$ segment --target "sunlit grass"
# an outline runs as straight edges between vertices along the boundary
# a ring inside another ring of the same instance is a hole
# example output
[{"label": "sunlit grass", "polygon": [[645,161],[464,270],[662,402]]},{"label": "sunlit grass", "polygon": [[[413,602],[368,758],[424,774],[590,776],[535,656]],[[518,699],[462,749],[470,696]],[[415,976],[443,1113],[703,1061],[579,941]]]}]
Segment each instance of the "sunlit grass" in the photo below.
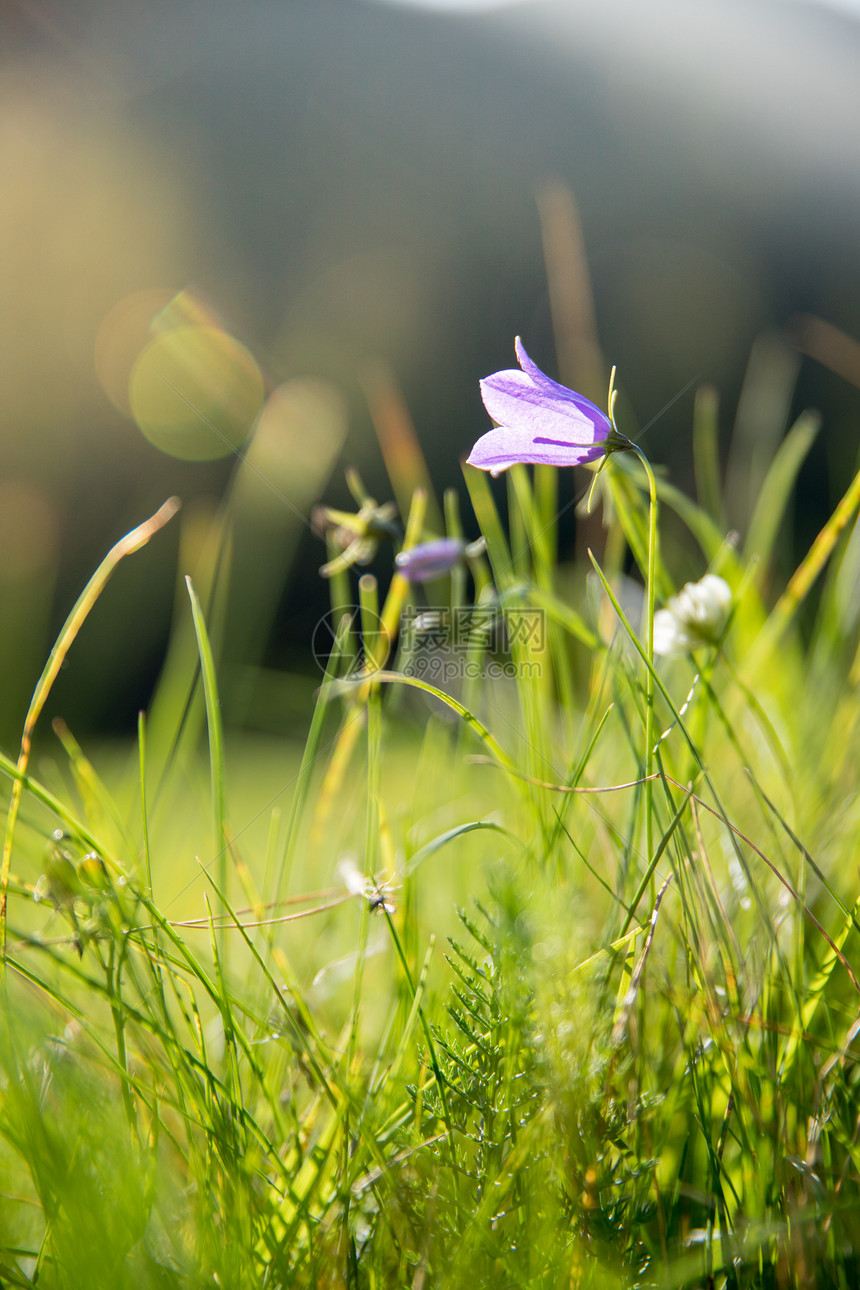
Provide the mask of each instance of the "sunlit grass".
[{"label": "sunlit grass", "polygon": [[[22,1286],[855,1286],[860,1238],[858,792],[857,477],[787,585],[773,565],[777,533],[814,430],[801,419],[768,473],[743,546],[725,538],[711,403],[699,398],[693,437],[700,502],[684,497],[658,472],[655,504],[641,462],[613,456],[596,485],[602,547],[572,566],[557,565],[554,485],[549,469],[511,471],[506,524],[484,475],[470,474],[471,498],[488,550],[431,587],[424,606],[507,621],[506,652],[473,633],[460,648],[397,631],[419,594],[396,574],[385,593],[328,549],[337,635],[303,743],[224,725],[220,660],[230,556],[223,515],[212,526],[224,541],[191,569],[165,673],[133,747],[81,749],[66,728],[31,761],[32,729],[74,633],[68,625],[36,693],[21,754],[2,756],[8,790],[0,1179],[0,1281]],[[729,627],[719,644],[671,661],[652,657],[647,586],[663,604],[693,552],[699,573],[717,572],[734,592]],[[453,494],[438,508],[418,489],[404,518],[407,548],[443,516],[450,536],[462,536]],[[103,567],[75,612],[85,612],[111,570]],[[365,629],[339,618],[354,597]],[[516,626],[539,610],[539,637]]]}]

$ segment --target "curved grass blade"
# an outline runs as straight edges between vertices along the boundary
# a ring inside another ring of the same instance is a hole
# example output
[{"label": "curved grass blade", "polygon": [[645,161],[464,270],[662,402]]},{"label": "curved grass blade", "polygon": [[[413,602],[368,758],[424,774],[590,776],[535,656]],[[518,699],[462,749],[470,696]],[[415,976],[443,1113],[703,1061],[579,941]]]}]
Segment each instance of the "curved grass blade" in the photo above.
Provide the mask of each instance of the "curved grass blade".
[{"label": "curved grass blade", "polygon": [[778,533],[798,474],[809,452],[821,426],[821,417],[815,412],[804,412],[792,426],[779,448],[767,472],[751,519],[744,550],[745,557],[758,556],[761,574],[767,569]]},{"label": "curved grass blade", "polygon": [[[397,672],[387,671],[373,672],[373,681],[394,684],[401,684],[418,689],[433,696],[453,711],[473,730],[492,753],[495,759],[509,769],[513,769],[513,762],[503,751],[491,733],[475,715],[461,703],[450,695],[428,682],[416,677]],[[363,682],[333,682],[331,688],[340,690]]]},{"label": "curved grass blade", "polygon": [[842,532],[851,520],[860,505],[860,470],[858,470],[834,511],[814,541],[806,556],[796,570],[755,642],[744,670],[747,676],[753,676],[782,637],[828,560]]},{"label": "curved grass blade", "polygon": [[699,508],[711,518],[719,528],[723,528],[719,451],[718,402],[716,391],[712,386],[703,385],[696,392],[693,415],[693,448],[694,470]]},{"label": "curved grass blade", "polygon": [[226,891],[228,847],[225,825],[224,752],[223,730],[214,659],[201,606],[190,576],[186,576],[186,585],[189,595],[200,660],[207,719],[212,800],[214,816],[215,842],[218,861],[219,885],[222,891]]},{"label": "curved grass blade", "polygon": [[173,497],[165,502],[154,515],[132,530],[111,548],[85,587],[63,625],[34,691],[24,724],[17,766],[18,776],[14,779],[7,819],[0,874],[0,957],[5,962],[7,892],[15,828],[22,795],[23,779],[29,763],[34,728],[70,647],[117,565],[124,557],[141,549],[178,512],[179,498]]},{"label": "curved grass blade", "polygon": [[519,841],[511,832],[502,826],[491,821],[474,821],[451,828],[433,839],[418,850],[411,858],[404,871],[404,878],[412,875],[424,861],[450,842],[473,831],[480,830],[488,830],[497,832],[509,840],[515,842]]}]

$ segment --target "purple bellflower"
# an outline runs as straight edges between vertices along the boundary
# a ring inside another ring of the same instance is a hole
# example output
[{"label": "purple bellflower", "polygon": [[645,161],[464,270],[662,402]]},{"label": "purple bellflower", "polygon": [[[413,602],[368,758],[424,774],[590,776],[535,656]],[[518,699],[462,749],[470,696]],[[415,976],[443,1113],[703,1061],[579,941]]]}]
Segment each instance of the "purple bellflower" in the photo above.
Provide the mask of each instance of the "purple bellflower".
[{"label": "purple bellflower", "polygon": [[497,425],[478,440],[467,460],[469,464],[495,475],[517,463],[569,466],[594,462],[610,450],[627,446],[627,440],[617,433],[610,417],[587,399],[547,377],[531,360],[517,337],[515,347],[521,370],[509,369],[492,374],[479,382],[485,408]]}]

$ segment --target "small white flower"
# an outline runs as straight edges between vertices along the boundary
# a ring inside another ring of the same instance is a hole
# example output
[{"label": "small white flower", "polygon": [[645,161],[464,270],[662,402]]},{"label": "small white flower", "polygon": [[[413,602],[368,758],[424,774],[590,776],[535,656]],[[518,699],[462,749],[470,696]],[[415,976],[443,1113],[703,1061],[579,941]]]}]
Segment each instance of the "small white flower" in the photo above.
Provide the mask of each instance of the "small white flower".
[{"label": "small white flower", "polygon": [[666,656],[676,656],[705,645],[712,645],[717,642],[726,623],[733,593],[725,580],[714,574],[707,574],[698,582],[685,584],[680,593],[669,600],[665,608],[654,615],[654,653]]},{"label": "small white flower", "polygon": [[387,899],[389,883],[384,883],[380,886],[374,879],[362,873],[357,867],[352,857],[346,856],[337,867],[349,895],[366,899],[371,910],[381,910],[393,915],[396,911],[395,905]]},{"label": "small white flower", "polygon": [[339,874],[351,896],[367,896],[368,879],[357,867],[353,858],[347,855],[340,863],[338,867]]}]

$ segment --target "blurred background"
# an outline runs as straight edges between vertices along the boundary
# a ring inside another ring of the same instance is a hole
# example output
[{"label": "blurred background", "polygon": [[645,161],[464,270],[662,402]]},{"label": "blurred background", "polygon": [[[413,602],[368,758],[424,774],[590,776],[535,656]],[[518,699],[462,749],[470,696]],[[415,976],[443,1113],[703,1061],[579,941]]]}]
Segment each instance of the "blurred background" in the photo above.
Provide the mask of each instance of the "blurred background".
[{"label": "blurred background", "polygon": [[[391,497],[378,436],[411,418],[437,488],[462,485],[460,461],[487,426],[477,378],[511,364],[516,333],[542,367],[604,404],[609,362],[619,366],[624,429],[648,427],[642,444],[682,487],[691,487],[690,424],[696,386],[715,387],[731,508],[725,522],[742,527],[761,464],[803,407],[820,408],[823,427],[805,469],[786,558],[807,544],[856,469],[860,395],[860,13],[855,7],[774,0],[585,0],[422,4],[353,0],[3,0],[0,28],[0,743],[12,749],[53,636],[106,549],[174,492],[184,500],[182,517],[118,572],[75,646],[49,705],[79,730],[126,731],[151,693],[171,623],[177,571],[204,579],[226,532],[234,575],[221,616],[222,656],[239,670],[259,664],[314,676],[309,641],[327,596],[317,571],[326,551],[306,522],[315,501],[347,505],[342,467],[354,463],[381,502]],[[568,512],[563,539],[571,549],[576,521]],[[562,501],[583,482],[564,479]]]}]

